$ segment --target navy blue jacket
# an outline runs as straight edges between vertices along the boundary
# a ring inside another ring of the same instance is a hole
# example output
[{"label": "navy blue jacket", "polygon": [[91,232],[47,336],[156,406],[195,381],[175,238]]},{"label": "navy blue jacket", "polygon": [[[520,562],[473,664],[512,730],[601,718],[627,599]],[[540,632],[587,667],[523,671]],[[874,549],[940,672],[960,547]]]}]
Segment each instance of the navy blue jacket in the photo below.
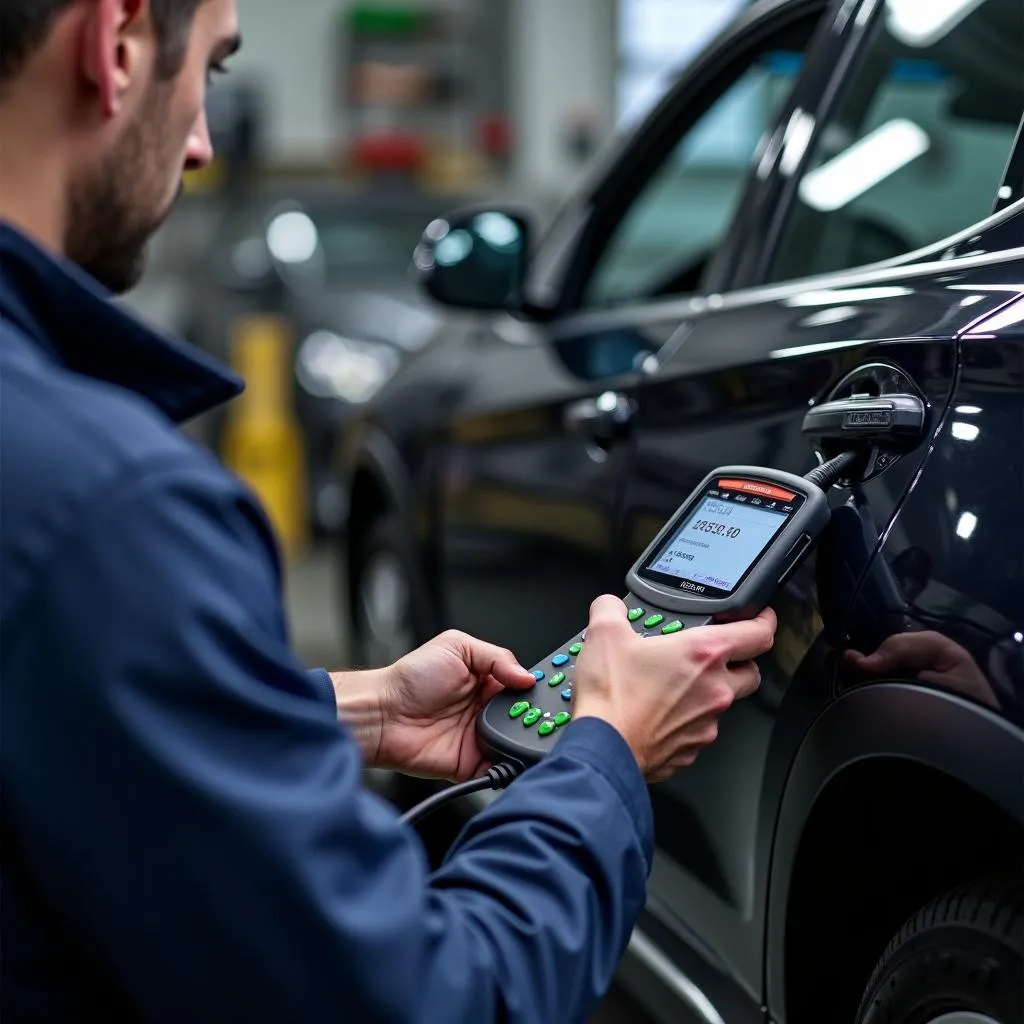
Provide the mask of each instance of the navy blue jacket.
[{"label": "navy blue jacket", "polygon": [[574,724],[551,757],[517,781],[465,829],[442,869],[431,876],[420,841],[385,802],[361,788],[360,751],[338,721],[328,676],[302,667],[289,646],[278,559],[267,522],[248,490],[174,425],[236,394],[240,384],[220,368],[129,317],[88,277],[0,223],[0,690],[2,694],[3,1010],[4,1021],[317,1022],[566,1022],[582,1020],[611,979],[643,901],[652,850],[652,822],[646,787],[623,740],[609,725],[588,719]]}]

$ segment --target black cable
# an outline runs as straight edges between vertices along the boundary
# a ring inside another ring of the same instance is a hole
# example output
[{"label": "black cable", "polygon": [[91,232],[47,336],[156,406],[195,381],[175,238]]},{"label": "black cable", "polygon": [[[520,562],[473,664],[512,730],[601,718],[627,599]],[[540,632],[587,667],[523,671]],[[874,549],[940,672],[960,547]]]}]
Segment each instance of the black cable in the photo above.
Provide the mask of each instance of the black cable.
[{"label": "black cable", "polygon": [[523,767],[513,762],[504,762],[493,766],[482,776],[454,785],[431,796],[418,804],[401,816],[401,821],[409,823],[416,822],[446,803],[472,793],[490,789],[499,790],[508,786],[522,771]]},{"label": "black cable", "polygon": [[843,475],[848,468],[863,457],[861,453],[848,451],[840,454],[820,465],[806,474],[804,479],[814,484],[824,491],[828,491]]}]

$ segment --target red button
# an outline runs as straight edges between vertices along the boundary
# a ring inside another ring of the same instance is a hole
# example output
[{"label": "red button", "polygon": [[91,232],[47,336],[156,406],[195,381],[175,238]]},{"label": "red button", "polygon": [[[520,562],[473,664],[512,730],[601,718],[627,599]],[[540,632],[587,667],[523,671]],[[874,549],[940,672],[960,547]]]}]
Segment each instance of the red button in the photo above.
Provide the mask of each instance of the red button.
[{"label": "red button", "polygon": [[795,492],[789,491],[779,487],[756,481],[732,479],[722,479],[718,481],[719,488],[752,494],[783,501],[791,501],[797,496]]}]

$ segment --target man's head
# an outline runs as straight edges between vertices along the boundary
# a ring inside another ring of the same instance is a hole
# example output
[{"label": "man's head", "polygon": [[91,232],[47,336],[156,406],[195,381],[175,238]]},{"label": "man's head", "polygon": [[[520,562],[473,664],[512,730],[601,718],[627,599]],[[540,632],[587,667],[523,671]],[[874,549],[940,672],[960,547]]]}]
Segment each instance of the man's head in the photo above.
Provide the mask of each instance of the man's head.
[{"label": "man's head", "polygon": [[[0,161],[0,179],[8,193],[22,192],[22,209],[39,208],[48,199],[61,214],[48,241],[114,291],[124,291],[136,284],[144,268],[146,243],[166,217],[179,193],[184,169],[203,167],[213,156],[204,113],[206,81],[239,46],[236,0],[0,0],[0,129],[9,132]],[[48,173],[32,180],[32,153],[16,151],[18,146],[45,147]],[[61,195],[35,196],[29,194],[44,181]]]}]

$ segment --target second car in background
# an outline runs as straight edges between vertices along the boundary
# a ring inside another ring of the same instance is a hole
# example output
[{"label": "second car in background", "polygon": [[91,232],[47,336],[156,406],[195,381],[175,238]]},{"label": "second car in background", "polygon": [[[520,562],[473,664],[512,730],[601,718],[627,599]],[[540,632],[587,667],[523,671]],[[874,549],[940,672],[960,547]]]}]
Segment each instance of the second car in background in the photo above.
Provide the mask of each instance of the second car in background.
[{"label": "second car in background", "polygon": [[[234,363],[232,340],[245,318],[269,314],[281,318],[292,340],[294,410],[304,437],[309,509],[314,530],[334,532],[344,521],[348,499],[330,468],[338,430],[354,408],[368,401],[397,370],[404,356],[427,342],[436,330],[438,318],[409,277],[410,256],[426,224],[452,199],[380,190],[355,191],[308,184],[268,187],[232,199],[210,226],[206,256],[192,267],[188,303],[182,333],[187,340],[227,363]],[[218,449],[229,409],[209,416],[200,428],[205,440]]]}]

